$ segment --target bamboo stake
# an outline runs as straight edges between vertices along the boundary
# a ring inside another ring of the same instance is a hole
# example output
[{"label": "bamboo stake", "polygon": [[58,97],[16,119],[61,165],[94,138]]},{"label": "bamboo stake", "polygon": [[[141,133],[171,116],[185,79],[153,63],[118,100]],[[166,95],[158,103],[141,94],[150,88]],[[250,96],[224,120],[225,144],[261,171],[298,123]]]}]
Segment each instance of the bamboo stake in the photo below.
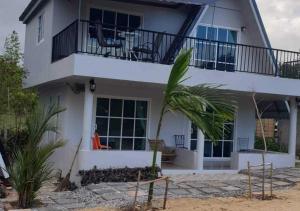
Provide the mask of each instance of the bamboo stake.
[{"label": "bamboo stake", "polygon": [[138,194],[140,181],[141,175],[141,171],[139,171],[138,174],[138,178],[136,188],[135,196],[133,206],[133,210],[135,210],[137,198]]},{"label": "bamboo stake", "polygon": [[270,193],[272,199],[273,196],[273,163],[271,163],[270,174]]},{"label": "bamboo stake", "polygon": [[253,93],[252,97],[255,107],[257,116],[259,120],[260,124],[260,126],[263,138],[264,146],[264,150],[262,154],[263,170],[262,187],[262,198],[264,201],[265,197],[265,154],[267,151],[267,146],[265,136],[263,125],[261,117],[262,115],[259,110],[258,107],[255,97],[255,93]]},{"label": "bamboo stake", "polygon": [[250,167],[251,169],[250,164],[250,163],[248,160],[248,177],[249,191],[249,198],[252,199],[252,191],[251,176],[251,172]]},{"label": "bamboo stake", "polygon": [[169,179],[167,176],[166,181],[166,185],[165,190],[164,201],[163,208],[165,211],[166,207],[167,199],[168,191]]}]

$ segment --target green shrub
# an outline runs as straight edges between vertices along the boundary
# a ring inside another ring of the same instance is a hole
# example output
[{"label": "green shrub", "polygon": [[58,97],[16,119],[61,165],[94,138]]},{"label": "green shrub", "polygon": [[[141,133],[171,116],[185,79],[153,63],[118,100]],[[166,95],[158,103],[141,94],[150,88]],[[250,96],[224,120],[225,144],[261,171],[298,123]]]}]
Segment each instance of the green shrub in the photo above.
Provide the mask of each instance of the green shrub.
[{"label": "green shrub", "polygon": [[[268,138],[270,137],[266,138],[267,149],[268,151],[281,152],[286,152],[286,147],[283,146],[278,143],[276,143],[274,138]],[[263,138],[260,137],[256,137],[255,145],[255,149],[264,150],[264,143]]]},{"label": "green shrub", "polygon": [[57,128],[55,125],[55,121],[53,121],[57,114],[61,113],[65,109],[61,109],[56,106],[51,106],[47,111],[38,107],[26,118],[25,128],[27,132],[26,141],[25,140],[26,145],[21,149],[17,149],[15,153],[12,165],[7,169],[10,176],[10,180],[13,187],[18,193],[18,206],[21,208],[28,208],[32,206],[37,194],[43,183],[52,178],[52,165],[48,161],[49,157],[54,153],[56,149],[61,147],[64,145],[64,141],[60,140],[54,140],[47,143],[43,143],[43,136],[48,132],[57,132]]}]

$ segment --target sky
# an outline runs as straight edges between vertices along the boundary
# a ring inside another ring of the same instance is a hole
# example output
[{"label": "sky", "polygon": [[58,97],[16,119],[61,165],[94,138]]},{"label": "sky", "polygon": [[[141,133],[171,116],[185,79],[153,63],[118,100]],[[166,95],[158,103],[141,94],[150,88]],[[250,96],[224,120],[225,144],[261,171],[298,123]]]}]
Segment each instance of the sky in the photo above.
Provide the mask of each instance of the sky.
[{"label": "sky", "polygon": [[[262,17],[273,48],[277,48],[282,49],[298,51],[300,50],[300,0],[257,0],[258,5],[261,12]],[[25,33],[25,26],[17,20],[19,16],[30,0],[0,0],[0,52],[4,44],[5,37],[9,35],[13,30],[17,31],[19,33],[22,47],[24,43]]]}]

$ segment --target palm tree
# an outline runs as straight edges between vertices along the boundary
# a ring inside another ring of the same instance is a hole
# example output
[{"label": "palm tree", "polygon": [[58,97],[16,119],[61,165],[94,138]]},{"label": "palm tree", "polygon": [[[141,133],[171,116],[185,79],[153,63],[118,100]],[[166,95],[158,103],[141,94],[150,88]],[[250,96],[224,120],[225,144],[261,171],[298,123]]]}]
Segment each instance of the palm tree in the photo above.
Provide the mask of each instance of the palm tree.
[{"label": "palm tree", "polygon": [[58,129],[55,123],[55,119],[59,113],[63,112],[66,109],[62,109],[55,105],[51,105],[48,109],[42,109],[41,107],[37,107],[27,118],[25,124],[25,128],[27,132],[25,148],[16,150],[13,160],[13,164],[8,169],[8,171],[12,185],[18,193],[18,206],[21,208],[27,208],[32,206],[38,190],[40,189],[43,183],[51,178],[53,169],[51,164],[48,161],[49,157],[54,153],[56,149],[61,147],[64,145],[64,141],[60,140],[55,140],[45,143],[42,141],[44,135],[48,132],[58,133]]},{"label": "palm tree", "polygon": [[[215,141],[219,139],[223,131],[224,122],[233,120],[235,109],[235,102],[230,95],[224,91],[218,90],[219,86],[204,85],[200,85],[189,87],[183,85],[183,82],[189,78],[185,78],[186,73],[187,73],[192,53],[192,49],[186,51],[182,51],[176,59],[170,74],[169,79],[164,92],[164,97],[160,114],[156,135],[156,140],[159,140],[161,127],[163,122],[164,115],[168,112],[181,112],[187,117],[203,132],[208,136],[210,140]],[[154,179],[155,177],[158,141],[154,147],[151,173]],[[153,195],[153,183],[151,183],[149,187],[148,199],[148,203],[151,203]]]}]

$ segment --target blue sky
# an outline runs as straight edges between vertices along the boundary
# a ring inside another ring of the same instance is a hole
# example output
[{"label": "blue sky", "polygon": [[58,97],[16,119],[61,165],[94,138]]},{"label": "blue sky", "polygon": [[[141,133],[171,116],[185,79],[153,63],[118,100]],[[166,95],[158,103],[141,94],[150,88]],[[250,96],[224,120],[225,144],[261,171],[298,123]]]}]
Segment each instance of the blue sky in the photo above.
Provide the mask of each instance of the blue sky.
[{"label": "blue sky", "polygon": [[[273,47],[276,48],[299,51],[300,47],[300,0],[257,0],[265,25]],[[18,21],[18,17],[26,6],[30,0],[0,0],[0,49],[2,48],[5,38],[9,34],[14,30],[15,30],[19,33],[21,42],[23,45],[25,33],[25,27]]]}]

